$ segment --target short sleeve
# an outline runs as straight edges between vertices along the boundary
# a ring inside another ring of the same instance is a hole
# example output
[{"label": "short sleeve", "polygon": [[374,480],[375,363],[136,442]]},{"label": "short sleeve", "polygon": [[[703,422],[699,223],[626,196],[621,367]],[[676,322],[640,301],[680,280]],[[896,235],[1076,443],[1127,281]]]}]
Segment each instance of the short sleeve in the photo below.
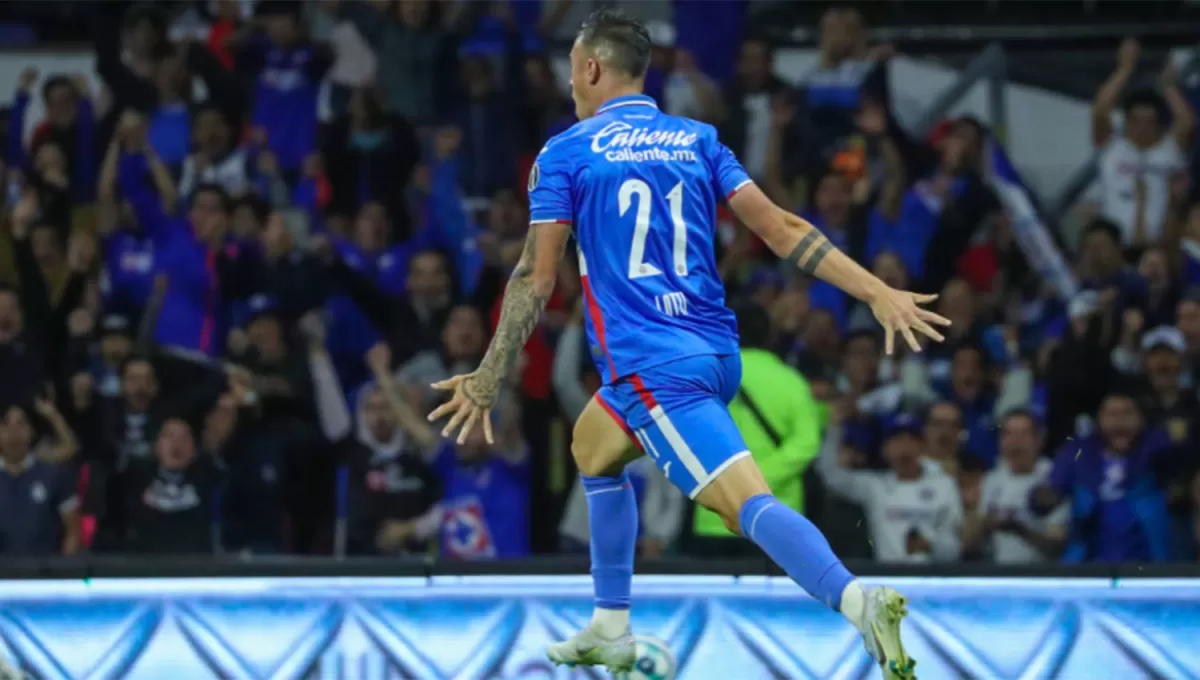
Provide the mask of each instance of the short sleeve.
[{"label": "short sleeve", "polygon": [[569,224],[573,222],[573,206],[571,186],[571,174],[569,160],[561,144],[553,144],[544,148],[531,167],[528,180],[528,191],[531,223],[562,223]]},{"label": "short sleeve", "polygon": [[738,191],[753,181],[729,148],[714,138],[708,146],[710,150],[708,162],[713,176],[714,188],[718,195],[725,200],[729,199]]}]

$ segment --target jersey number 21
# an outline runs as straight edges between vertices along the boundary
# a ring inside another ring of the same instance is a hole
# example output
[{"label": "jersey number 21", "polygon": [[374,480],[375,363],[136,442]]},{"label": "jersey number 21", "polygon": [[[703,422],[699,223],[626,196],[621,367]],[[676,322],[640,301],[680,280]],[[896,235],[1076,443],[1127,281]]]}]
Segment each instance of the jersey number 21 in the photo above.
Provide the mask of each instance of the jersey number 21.
[{"label": "jersey number 21", "polygon": [[[647,183],[639,179],[628,179],[620,187],[618,195],[620,216],[624,216],[632,206],[634,198],[637,197],[637,207],[631,253],[630,253],[628,277],[634,279],[655,276],[663,273],[659,268],[645,261],[645,247],[651,224],[652,189]],[[687,276],[687,226],[683,217],[683,185],[681,181],[666,194],[673,227],[673,268],[676,275]]]}]

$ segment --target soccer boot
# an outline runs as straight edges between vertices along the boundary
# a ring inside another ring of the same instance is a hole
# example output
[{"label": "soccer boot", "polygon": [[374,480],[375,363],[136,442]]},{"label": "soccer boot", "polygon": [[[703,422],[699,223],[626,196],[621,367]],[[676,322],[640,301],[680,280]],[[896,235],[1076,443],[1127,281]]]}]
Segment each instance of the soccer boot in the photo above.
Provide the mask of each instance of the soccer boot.
[{"label": "soccer boot", "polygon": [[547,657],[557,665],[567,664],[570,668],[577,665],[590,666],[603,666],[611,672],[626,672],[632,670],[636,660],[636,642],[628,628],[621,636],[611,639],[603,637],[591,625],[568,640],[550,645],[547,649]]},{"label": "soccer boot", "polygon": [[867,651],[881,665],[883,680],[915,680],[914,662],[905,652],[901,636],[901,622],[907,615],[907,598],[889,587],[872,587],[865,592],[865,609],[860,628]]}]

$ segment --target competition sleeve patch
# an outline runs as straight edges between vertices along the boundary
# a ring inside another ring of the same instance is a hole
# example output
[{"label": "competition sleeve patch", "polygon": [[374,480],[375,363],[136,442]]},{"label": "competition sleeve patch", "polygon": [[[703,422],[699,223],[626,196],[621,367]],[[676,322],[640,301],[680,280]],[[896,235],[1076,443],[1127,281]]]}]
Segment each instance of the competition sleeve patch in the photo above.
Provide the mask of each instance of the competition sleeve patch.
[{"label": "competition sleeve patch", "polygon": [[540,177],[540,169],[538,164],[536,161],[532,166],[529,173],[527,187],[527,191],[530,192],[534,191],[538,184]]}]

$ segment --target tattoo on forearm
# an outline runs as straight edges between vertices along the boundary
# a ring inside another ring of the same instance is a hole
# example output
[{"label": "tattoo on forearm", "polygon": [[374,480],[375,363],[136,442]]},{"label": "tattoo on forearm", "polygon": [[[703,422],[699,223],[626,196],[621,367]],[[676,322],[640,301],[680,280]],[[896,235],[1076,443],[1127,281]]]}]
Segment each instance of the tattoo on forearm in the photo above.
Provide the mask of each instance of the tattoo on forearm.
[{"label": "tattoo on forearm", "polygon": [[796,266],[809,275],[815,275],[817,267],[826,256],[833,249],[833,245],[816,229],[812,229],[802,237],[793,250],[787,257],[788,262]]},{"label": "tattoo on forearm", "polygon": [[801,258],[822,235],[814,229],[804,235],[797,244],[791,253],[787,256],[787,261],[794,266],[800,266],[800,262]]},{"label": "tattoo on forearm", "polygon": [[501,382],[511,371],[538,322],[550,296],[539,293],[531,277],[537,249],[537,227],[531,227],[519,262],[514,270],[504,294],[500,320],[495,334],[477,372],[480,379],[470,381],[464,391],[476,406],[489,409],[496,401]]}]

